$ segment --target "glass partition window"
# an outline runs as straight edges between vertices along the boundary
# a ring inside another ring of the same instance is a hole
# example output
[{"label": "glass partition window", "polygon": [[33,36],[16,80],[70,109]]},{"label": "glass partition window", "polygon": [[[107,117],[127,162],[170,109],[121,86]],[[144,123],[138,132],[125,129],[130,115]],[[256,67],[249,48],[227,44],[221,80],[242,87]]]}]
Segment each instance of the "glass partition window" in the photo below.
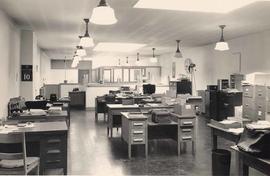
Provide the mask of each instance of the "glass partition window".
[{"label": "glass partition window", "polygon": [[161,71],[161,67],[159,66],[125,66],[121,67],[117,66],[113,66],[109,67],[101,67],[96,69],[97,72],[92,74],[94,78],[96,74],[96,79],[92,80],[98,81],[103,80],[104,83],[123,83],[121,82],[128,83],[136,83],[147,81],[154,82],[158,82],[160,81]]},{"label": "glass partition window", "polygon": [[122,69],[114,69],[114,82],[122,82],[123,78],[122,80]]},{"label": "glass partition window", "polygon": [[124,69],[123,72],[124,72],[123,77],[124,75],[124,82],[130,82],[129,79],[129,69]]},{"label": "glass partition window", "polygon": [[111,82],[111,70],[104,70],[104,75],[103,76],[104,82],[109,83]]}]

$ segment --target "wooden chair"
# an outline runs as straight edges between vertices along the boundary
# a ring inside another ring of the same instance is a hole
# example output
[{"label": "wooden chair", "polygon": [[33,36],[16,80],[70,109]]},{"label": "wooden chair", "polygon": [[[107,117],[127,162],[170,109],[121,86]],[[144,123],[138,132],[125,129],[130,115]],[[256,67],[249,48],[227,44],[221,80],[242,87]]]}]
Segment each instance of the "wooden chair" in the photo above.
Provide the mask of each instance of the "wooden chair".
[{"label": "wooden chair", "polygon": [[[18,134],[0,134],[0,144],[3,145],[15,145],[19,147],[22,151],[23,152],[14,151],[16,152],[12,151],[4,152],[0,151],[0,175],[26,175],[33,171],[37,171],[34,173],[39,176],[39,157],[27,157],[26,154],[26,150],[25,133],[20,133]],[[23,148],[20,148],[20,143],[22,147]]]}]

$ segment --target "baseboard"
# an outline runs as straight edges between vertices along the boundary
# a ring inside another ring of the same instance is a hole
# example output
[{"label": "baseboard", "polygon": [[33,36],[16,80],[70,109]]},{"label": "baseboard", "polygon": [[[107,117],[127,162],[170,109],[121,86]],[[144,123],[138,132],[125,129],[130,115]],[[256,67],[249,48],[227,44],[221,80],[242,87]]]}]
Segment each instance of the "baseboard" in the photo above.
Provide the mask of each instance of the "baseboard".
[{"label": "baseboard", "polygon": [[90,111],[94,111],[95,109],[95,107],[86,107],[86,110]]}]

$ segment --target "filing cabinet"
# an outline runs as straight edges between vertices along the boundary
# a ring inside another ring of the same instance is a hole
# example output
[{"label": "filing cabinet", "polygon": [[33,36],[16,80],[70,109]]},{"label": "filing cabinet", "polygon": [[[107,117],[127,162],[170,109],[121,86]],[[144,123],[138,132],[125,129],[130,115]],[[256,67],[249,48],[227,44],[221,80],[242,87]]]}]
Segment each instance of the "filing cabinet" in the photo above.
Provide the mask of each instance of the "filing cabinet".
[{"label": "filing cabinet", "polygon": [[268,87],[261,85],[244,85],[243,88],[243,118],[245,118],[249,119],[253,121],[261,120],[265,120],[266,113],[269,111],[268,108],[267,98],[270,94],[269,90],[270,90]]},{"label": "filing cabinet", "polygon": [[254,93],[253,89],[255,88],[251,85],[243,85],[243,97],[248,97],[253,98],[253,91]]},{"label": "filing cabinet", "polygon": [[266,87],[264,86],[259,85],[255,85],[255,93],[254,91],[255,95],[255,99],[266,99]]}]

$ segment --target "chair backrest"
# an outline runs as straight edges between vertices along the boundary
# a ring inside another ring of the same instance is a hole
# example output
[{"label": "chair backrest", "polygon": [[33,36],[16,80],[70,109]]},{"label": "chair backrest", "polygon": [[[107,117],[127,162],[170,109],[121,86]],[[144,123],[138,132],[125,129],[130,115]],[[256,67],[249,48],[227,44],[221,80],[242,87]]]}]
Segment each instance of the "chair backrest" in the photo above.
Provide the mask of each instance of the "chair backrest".
[{"label": "chair backrest", "polygon": [[25,104],[28,110],[29,109],[46,109],[47,107],[46,106],[48,102],[46,101],[26,101]]},{"label": "chair backrest", "polygon": [[35,100],[44,100],[45,98],[41,95],[37,95],[35,98]]},{"label": "chair backrest", "polygon": [[110,94],[106,96],[105,95],[105,99],[106,103],[115,103],[115,96]]},{"label": "chair backrest", "polygon": [[50,94],[50,101],[54,102],[57,101],[57,95],[55,94]]},{"label": "chair backrest", "polygon": [[25,137],[25,133],[18,133],[16,134],[0,134],[0,144],[5,145],[13,145],[11,144],[17,145],[21,145],[22,147],[21,152],[9,150],[7,153],[7,151],[5,152],[0,151],[0,160],[23,160],[23,166],[24,174],[28,173],[27,172],[26,153],[26,146]]},{"label": "chair backrest", "polygon": [[[21,133],[17,134],[0,134],[0,144],[2,145],[17,144],[19,147],[20,143],[23,147],[25,140],[24,133]],[[24,159],[23,148],[21,152],[18,152],[17,149],[14,153],[10,147],[10,150],[4,152],[0,151],[0,160],[4,159],[9,160],[20,159]]]}]

